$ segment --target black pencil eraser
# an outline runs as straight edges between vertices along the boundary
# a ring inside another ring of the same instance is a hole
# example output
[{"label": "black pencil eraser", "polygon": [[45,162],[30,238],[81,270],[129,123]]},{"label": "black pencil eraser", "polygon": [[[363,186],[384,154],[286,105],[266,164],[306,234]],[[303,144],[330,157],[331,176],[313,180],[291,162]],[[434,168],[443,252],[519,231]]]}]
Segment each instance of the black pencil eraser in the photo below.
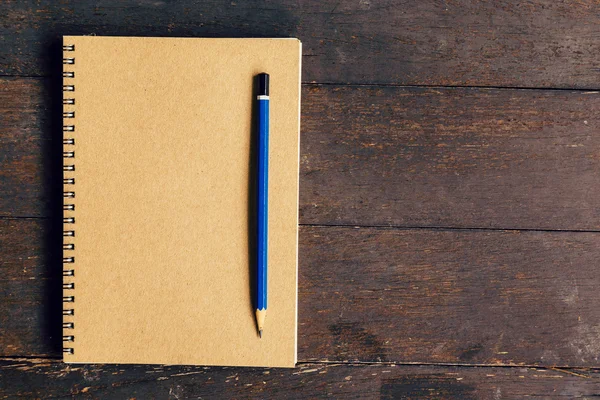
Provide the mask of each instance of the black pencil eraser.
[{"label": "black pencil eraser", "polygon": [[259,96],[263,95],[265,96],[269,96],[269,74],[265,73],[262,73],[258,75],[258,94]]}]

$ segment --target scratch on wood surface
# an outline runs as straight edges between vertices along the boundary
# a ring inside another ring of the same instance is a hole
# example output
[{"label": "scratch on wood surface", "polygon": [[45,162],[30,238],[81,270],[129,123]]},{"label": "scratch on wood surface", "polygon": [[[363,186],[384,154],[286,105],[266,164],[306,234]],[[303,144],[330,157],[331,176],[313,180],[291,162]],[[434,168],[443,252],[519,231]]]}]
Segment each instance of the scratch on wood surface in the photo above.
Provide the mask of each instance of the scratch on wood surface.
[{"label": "scratch on wood surface", "polygon": [[203,371],[191,371],[193,372],[188,372],[176,374],[169,375],[172,377],[180,376],[195,375],[200,374],[204,374],[207,372]]},{"label": "scratch on wood surface", "polygon": [[572,371],[554,367],[549,369],[559,372],[576,376],[583,378],[589,379],[592,377],[583,374]]}]

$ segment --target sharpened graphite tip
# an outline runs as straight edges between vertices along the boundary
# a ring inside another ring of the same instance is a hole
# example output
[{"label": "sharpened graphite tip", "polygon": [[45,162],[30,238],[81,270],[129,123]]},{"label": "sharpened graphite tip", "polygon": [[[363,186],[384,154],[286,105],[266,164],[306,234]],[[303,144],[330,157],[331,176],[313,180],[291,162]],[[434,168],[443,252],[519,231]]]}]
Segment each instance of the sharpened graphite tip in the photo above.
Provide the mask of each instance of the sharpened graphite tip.
[{"label": "sharpened graphite tip", "polygon": [[259,337],[262,338],[262,330],[259,330]]}]

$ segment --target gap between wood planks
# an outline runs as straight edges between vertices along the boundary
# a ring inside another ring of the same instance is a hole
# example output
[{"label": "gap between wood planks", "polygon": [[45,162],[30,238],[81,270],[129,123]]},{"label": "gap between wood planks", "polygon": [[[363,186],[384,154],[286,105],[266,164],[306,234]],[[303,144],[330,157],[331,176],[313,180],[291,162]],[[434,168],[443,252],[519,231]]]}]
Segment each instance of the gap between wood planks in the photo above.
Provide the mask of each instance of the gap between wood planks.
[{"label": "gap between wood planks", "polygon": [[[316,360],[312,361],[301,361],[296,363],[295,369],[302,369],[303,366],[319,365],[332,366],[363,366],[400,367],[406,366],[411,367],[435,367],[482,368],[500,368],[504,369],[523,368],[546,371],[554,371],[587,379],[591,379],[593,377],[584,374],[584,372],[600,372],[600,368],[588,367],[566,366],[548,366],[509,364],[498,365],[494,364],[474,364],[452,363],[403,362],[379,362],[357,361],[331,361]],[[62,357],[42,356],[0,356],[0,361],[15,362],[25,361],[33,363],[62,363]],[[223,368],[219,366],[208,366],[211,368]],[[183,367],[190,367],[190,365],[182,366]],[[206,367],[199,365],[195,367]],[[174,366],[168,364],[164,366]]]},{"label": "gap between wood planks", "polygon": [[[419,85],[388,83],[349,83],[327,82],[315,82],[305,81],[300,83],[303,86],[327,86],[350,87],[389,87],[423,89],[462,89],[485,90],[513,90],[536,91],[565,91],[580,92],[592,94],[600,93],[599,88],[569,88],[553,87],[517,86],[469,85],[452,85],[430,84]],[[0,74],[0,79],[46,79],[54,77],[46,75],[22,75]]]},{"label": "gap between wood planks", "polygon": [[421,89],[462,89],[485,90],[512,90],[535,91],[570,91],[588,93],[593,94],[600,93],[599,88],[571,88],[549,87],[532,87],[522,86],[524,87],[474,85],[438,85],[434,84],[428,85],[415,85],[405,84],[383,83],[347,83],[325,82],[302,82],[302,86],[333,86],[356,87],[387,87]]},{"label": "gap between wood planks", "polygon": [[[519,228],[501,227],[497,228],[483,227],[467,227],[445,226],[411,226],[389,225],[332,224],[322,224],[300,223],[299,227],[334,228],[361,228],[389,230],[421,230],[444,231],[481,231],[502,232],[509,231],[532,232],[545,232],[568,233],[600,233],[600,230],[555,229],[535,228]],[[52,217],[32,216],[0,216],[0,220],[48,220]]]}]

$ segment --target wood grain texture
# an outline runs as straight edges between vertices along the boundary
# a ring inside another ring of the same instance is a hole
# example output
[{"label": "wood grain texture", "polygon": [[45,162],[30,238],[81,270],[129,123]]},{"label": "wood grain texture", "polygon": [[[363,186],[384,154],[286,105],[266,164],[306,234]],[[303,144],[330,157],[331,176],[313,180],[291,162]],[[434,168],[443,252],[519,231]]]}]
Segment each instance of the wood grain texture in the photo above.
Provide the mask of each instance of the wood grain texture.
[{"label": "wood grain texture", "polygon": [[299,338],[299,360],[317,360],[386,361],[485,364],[525,364],[579,366],[597,366],[600,353],[600,299],[597,294],[600,281],[596,267],[600,252],[600,233],[586,233],[496,231],[302,227],[300,235]]},{"label": "wood grain texture", "polygon": [[[528,368],[469,368],[422,366],[311,364],[292,370],[279,369],[218,368],[173,366],[111,365],[68,365],[41,359],[11,359],[0,361],[3,378],[0,388],[0,398],[127,398],[150,399],[233,398],[237,399],[266,398],[304,399],[325,397],[351,399],[378,398],[383,400],[400,399],[438,399],[442,398],[479,399],[521,399],[525,397],[536,399],[587,399],[600,395],[600,374],[594,370],[555,370]],[[24,386],[17,382],[28,382]]]},{"label": "wood grain texture", "polygon": [[[596,272],[596,264],[600,254],[600,233],[576,233],[499,231],[495,232],[445,230],[312,227],[302,226],[300,232],[298,360],[303,361],[340,361],[487,364],[491,365],[596,366],[600,364],[600,299],[597,294],[600,278]],[[0,292],[1,356],[60,356],[60,303],[48,303],[60,301],[60,255],[49,252],[46,248],[60,244],[46,242],[60,236],[49,231],[50,219],[0,220],[1,259],[4,273]]]},{"label": "wood grain texture", "polygon": [[[0,215],[17,216],[39,216],[48,214],[48,201],[51,196],[47,189],[54,183],[46,184],[47,173],[54,172],[53,180],[60,180],[60,166],[53,171],[50,170],[47,158],[52,150],[49,146],[53,139],[56,143],[60,143],[62,133],[59,126],[57,130],[48,130],[47,117],[50,110],[44,103],[46,99],[42,82],[38,80],[11,78],[1,78],[0,83],[0,209]],[[51,158],[60,159],[61,150],[57,148],[58,152]],[[59,111],[58,118],[62,115]]]},{"label": "wood grain texture", "polygon": [[62,266],[60,221],[32,219],[20,219],[12,220],[0,219],[0,287],[0,355],[10,355],[29,356],[35,354],[43,355],[62,356],[62,287]]},{"label": "wood grain texture", "polygon": [[473,227],[488,228],[555,229],[596,230],[600,228],[600,196],[596,191],[600,166],[600,92],[591,92],[417,88],[309,86],[303,91],[301,175],[301,222],[316,224]]},{"label": "wood grain texture", "polygon": [[[597,172],[600,168],[600,92],[513,90],[326,86],[303,85],[301,152],[300,223],[306,224],[339,225],[388,225],[410,227],[447,227],[600,230],[600,188],[597,184]],[[60,147],[60,112],[52,101],[53,80],[32,78],[18,79],[0,78],[0,157],[3,167],[0,171],[0,216],[46,216],[60,214]]]},{"label": "wood grain texture", "polygon": [[305,82],[537,87],[598,88],[600,72],[598,30],[600,23],[600,6],[596,0],[563,1],[539,0],[524,2],[499,1],[485,2],[469,0],[404,2],[365,0],[351,2],[286,0],[270,3],[255,1],[216,1],[175,3],[162,1],[52,1],[26,0],[0,2],[0,75],[48,75],[53,49],[62,34],[228,37],[299,37],[304,43],[304,61],[303,78]]}]

